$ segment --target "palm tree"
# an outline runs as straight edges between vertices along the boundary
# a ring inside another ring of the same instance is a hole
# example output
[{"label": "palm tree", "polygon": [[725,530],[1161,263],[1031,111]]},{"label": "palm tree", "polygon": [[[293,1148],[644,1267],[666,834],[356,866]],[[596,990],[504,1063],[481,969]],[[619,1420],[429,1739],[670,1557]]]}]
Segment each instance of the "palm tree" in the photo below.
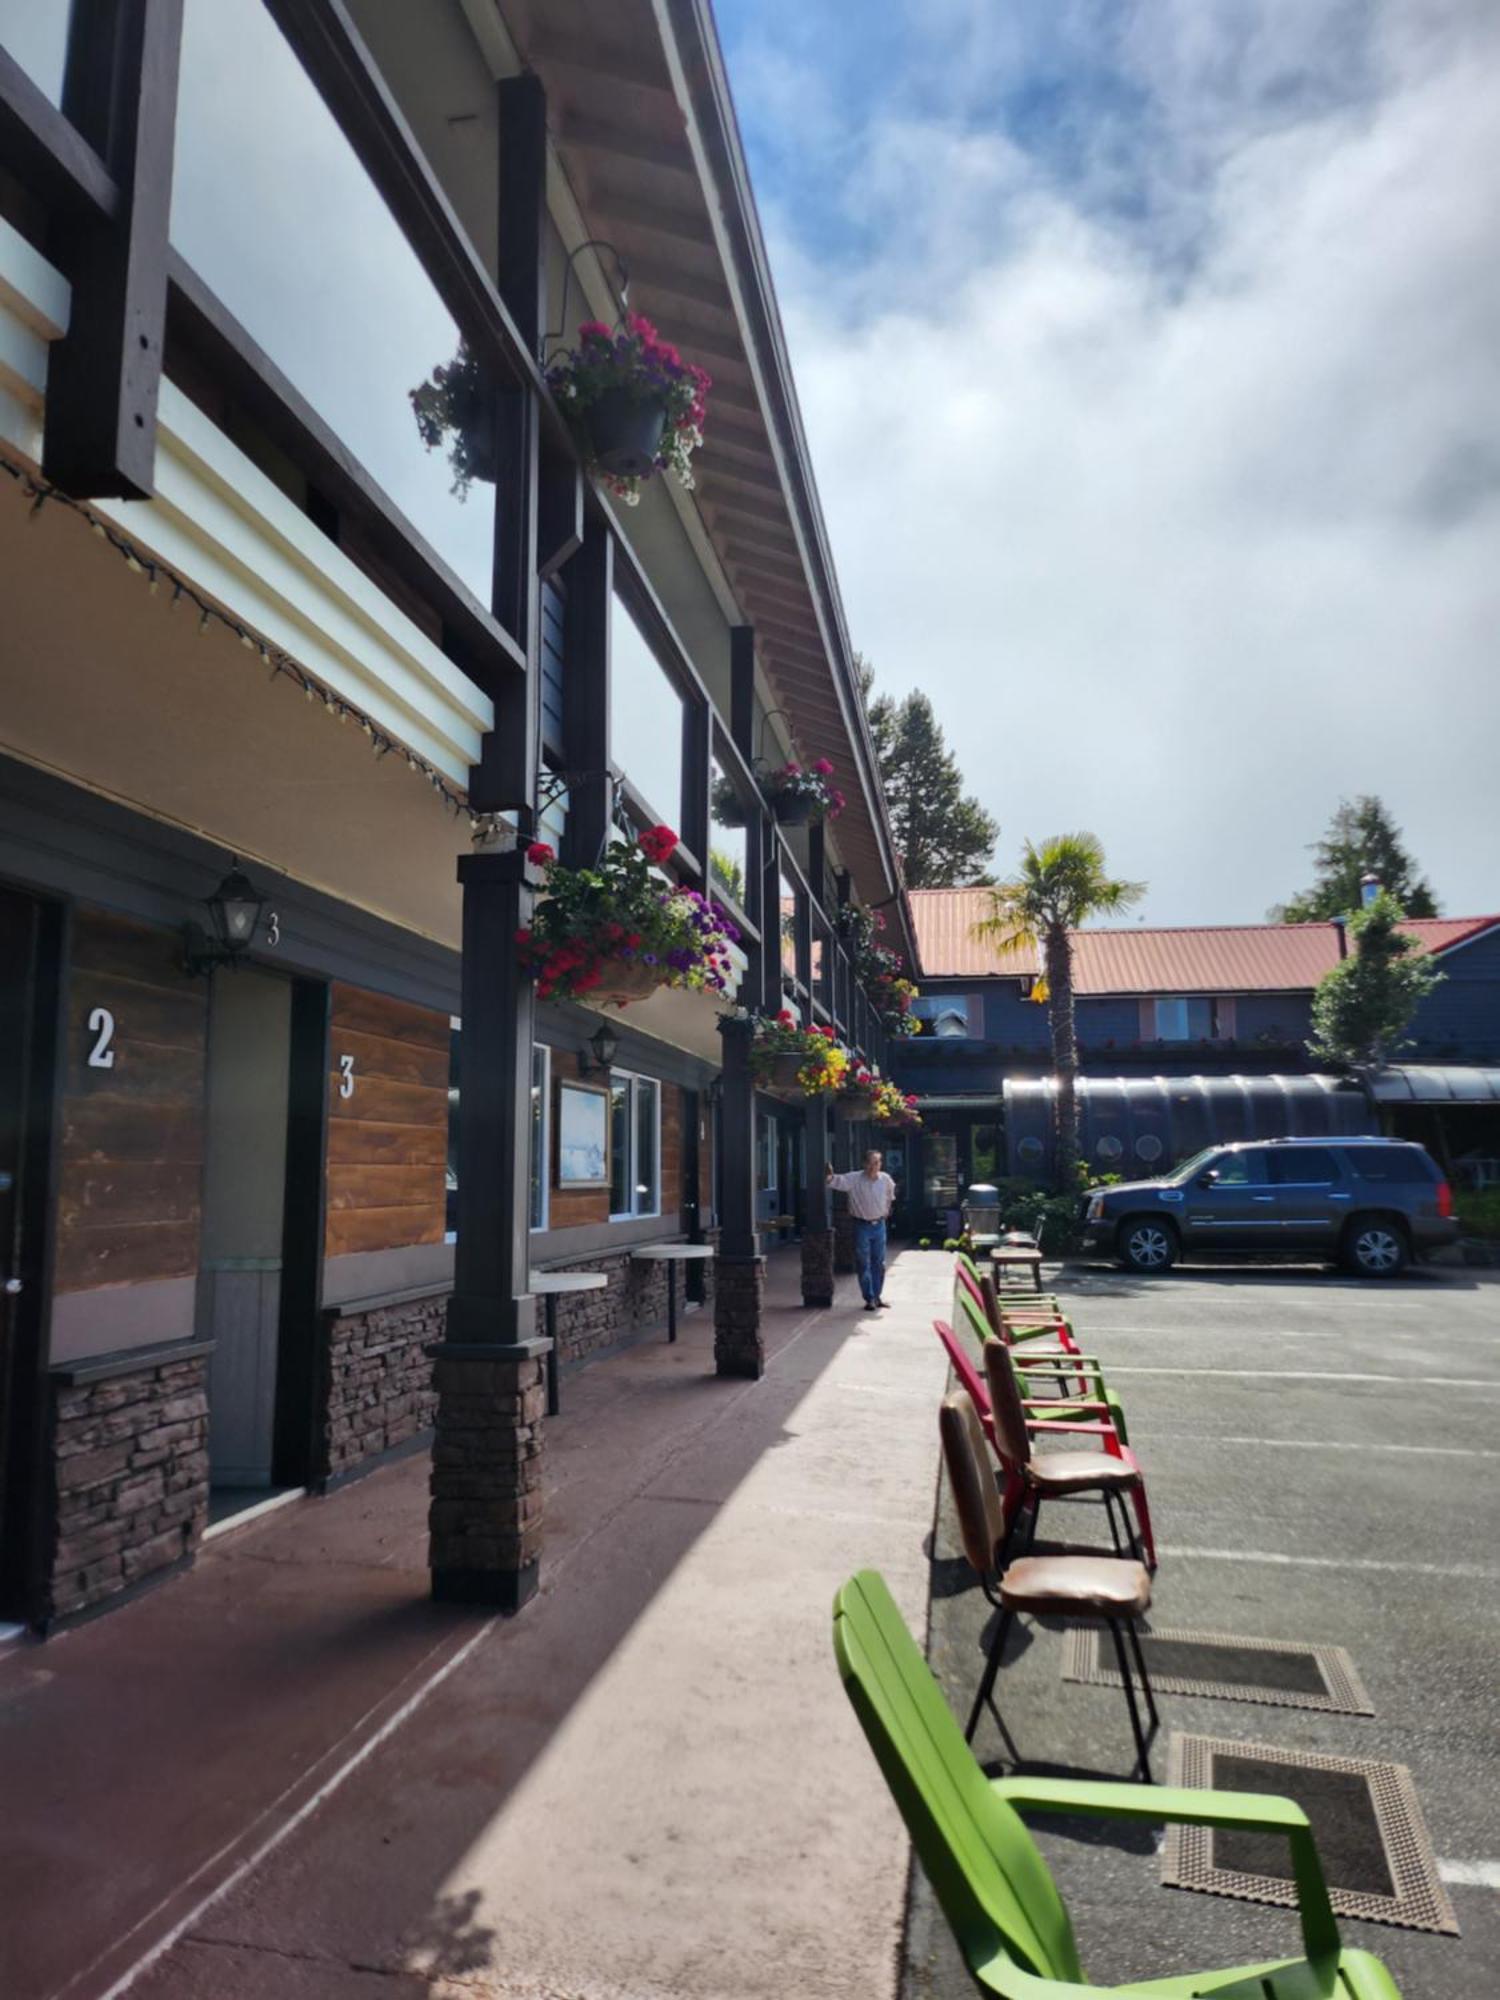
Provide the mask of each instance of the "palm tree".
[{"label": "palm tree", "polygon": [[1043,962],[1054,1064],[1058,1082],[1056,1105],[1056,1186],[1064,1194],[1077,1191],[1079,1155],[1076,1080],[1078,1062],[1070,933],[1095,918],[1126,909],[1144,895],[1145,885],[1108,876],[1102,844],[1094,834],[1084,832],[1055,836],[1038,847],[1026,841],[1019,876],[990,889],[991,913],[973,928],[975,937],[1002,950],[1022,948],[1037,951]]}]

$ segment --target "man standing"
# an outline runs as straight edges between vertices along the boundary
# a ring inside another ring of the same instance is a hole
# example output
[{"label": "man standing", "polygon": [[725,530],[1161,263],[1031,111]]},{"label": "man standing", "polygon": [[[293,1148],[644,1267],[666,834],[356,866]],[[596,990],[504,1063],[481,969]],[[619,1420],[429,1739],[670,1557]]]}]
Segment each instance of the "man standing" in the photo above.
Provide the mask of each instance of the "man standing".
[{"label": "man standing", "polygon": [[886,1224],[895,1199],[895,1183],[883,1169],[883,1155],[877,1150],[869,1151],[861,1171],[836,1175],[830,1166],[827,1175],[829,1188],[847,1193],[853,1222],[856,1265],[866,1312],[887,1306],[883,1296],[886,1250]]}]

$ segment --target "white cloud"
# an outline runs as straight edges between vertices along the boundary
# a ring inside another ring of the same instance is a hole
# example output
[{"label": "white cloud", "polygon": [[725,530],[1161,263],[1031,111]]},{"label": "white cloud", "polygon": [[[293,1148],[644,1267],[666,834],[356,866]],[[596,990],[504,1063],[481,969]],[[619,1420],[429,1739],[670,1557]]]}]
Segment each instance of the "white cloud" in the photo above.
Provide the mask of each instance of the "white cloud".
[{"label": "white cloud", "polygon": [[[1500,176],[1500,41],[1492,8],[1439,1],[1373,10],[1299,0],[1210,11],[1179,3],[1130,13],[1111,59],[1142,104],[1154,160],[1130,160],[1108,113],[1097,159],[1049,160],[924,99],[887,99],[862,120],[802,78],[802,103],[826,118],[813,150],[869,256],[817,259],[797,216],[766,203],[783,310],[853,634],[888,689],[929,691],[974,787],[1003,822],[1002,861],[1028,836],[1090,825],[1120,872],[1149,880],[1152,921],[1253,920],[1309,877],[1306,850],[1342,793],[1380,792],[1452,911],[1500,907],[1500,817],[1491,805],[1500,725],[1493,665],[1500,620],[1500,263],[1494,239]],[[967,103],[1021,54],[992,9],[945,0],[942,57]],[[753,65],[734,72],[742,96],[759,88]],[[1115,198],[1136,175],[1139,201]]]}]

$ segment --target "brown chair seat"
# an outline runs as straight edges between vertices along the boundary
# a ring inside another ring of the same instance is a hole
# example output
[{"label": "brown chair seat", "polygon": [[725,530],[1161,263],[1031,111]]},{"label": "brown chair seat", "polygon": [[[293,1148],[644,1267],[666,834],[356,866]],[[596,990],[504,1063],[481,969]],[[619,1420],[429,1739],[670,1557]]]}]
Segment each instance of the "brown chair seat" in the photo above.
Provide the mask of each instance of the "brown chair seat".
[{"label": "brown chair seat", "polygon": [[1150,1577],[1144,1565],[1131,1560],[1103,1557],[1047,1556],[1023,1558],[1012,1562],[1000,1578],[1000,1601],[1006,1609],[1044,1615],[1074,1616],[1091,1613],[1108,1618],[1133,1617],[1148,1609],[1151,1601]]},{"label": "brown chair seat", "polygon": [[1045,1452],[1034,1455],[1025,1466],[1025,1477],[1029,1486],[1044,1497],[1095,1491],[1131,1491],[1139,1482],[1138,1468],[1108,1453],[1086,1451],[1082,1452]]}]

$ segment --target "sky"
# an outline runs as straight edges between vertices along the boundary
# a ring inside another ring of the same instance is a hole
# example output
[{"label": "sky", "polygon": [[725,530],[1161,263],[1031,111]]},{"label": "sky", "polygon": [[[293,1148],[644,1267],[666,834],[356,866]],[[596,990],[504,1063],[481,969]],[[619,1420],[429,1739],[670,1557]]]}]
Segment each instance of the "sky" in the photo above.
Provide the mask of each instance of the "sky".
[{"label": "sky", "polygon": [[880,690],[928,692],[973,790],[1000,821],[1002,874],[1027,839],[1085,826],[1101,836],[1114,872],[1150,885],[1139,913],[1150,923],[1251,922],[1313,878],[1309,851],[1342,795],[1379,794],[1449,914],[1500,911],[1500,692],[1500,5],[1480,0],[715,0],[853,641],[875,666]]}]

